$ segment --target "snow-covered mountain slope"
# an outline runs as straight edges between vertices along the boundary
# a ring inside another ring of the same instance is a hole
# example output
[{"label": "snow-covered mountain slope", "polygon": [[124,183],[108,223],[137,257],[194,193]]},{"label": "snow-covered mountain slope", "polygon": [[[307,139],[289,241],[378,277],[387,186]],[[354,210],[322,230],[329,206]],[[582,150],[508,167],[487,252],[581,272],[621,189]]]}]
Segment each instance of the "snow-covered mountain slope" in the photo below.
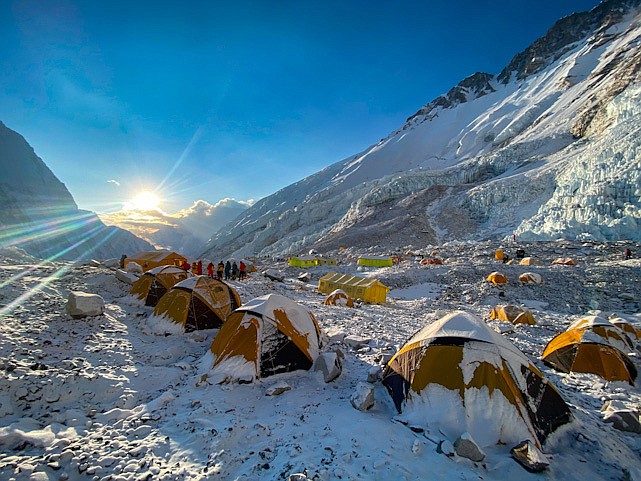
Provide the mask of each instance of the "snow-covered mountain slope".
[{"label": "snow-covered mountain slope", "polygon": [[120,211],[109,214],[100,214],[100,218],[108,225],[114,225],[125,229],[146,240],[157,247],[176,251],[188,256],[197,256],[201,251],[204,244],[221,228],[247,209],[247,204],[239,202],[233,199],[223,199],[213,205],[203,200],[196,201],[193,205],[174,214],[167,214],[160,210],[142,211],[137,210],[127,211]]},{"label": "snow-covered mountain slope", "polygon": [[94,213],[78,209],[70,193],[36,154],[23,137],[0,122],[0,224],[2,228],[0,243],[2,247],[20,247],[33,256],[44,258],[74,259],[119,257],[121,254],[153,249],[149,243],[120,228],[105,226]]},{"label": "snow-covered mountain slope", "polygon": [[640,167],[636,152],[641,106],[639,101],[641,17],[639,1],[606,0],[589,12],[574,14],[558,21],[545,36],[517,55],[498,76],[477,72],[425,106],[407,120],[406,124],[362,153],[339,162],[260,201],[210,241],[205,252],[237,255],[296,253],[311,245],[326,249],[347,245],[396,247],[458,239],[494,238],[516,233],[528,239],[579,238],[641,240],[641,229],[634,228],[641,217],[639,183]]}]

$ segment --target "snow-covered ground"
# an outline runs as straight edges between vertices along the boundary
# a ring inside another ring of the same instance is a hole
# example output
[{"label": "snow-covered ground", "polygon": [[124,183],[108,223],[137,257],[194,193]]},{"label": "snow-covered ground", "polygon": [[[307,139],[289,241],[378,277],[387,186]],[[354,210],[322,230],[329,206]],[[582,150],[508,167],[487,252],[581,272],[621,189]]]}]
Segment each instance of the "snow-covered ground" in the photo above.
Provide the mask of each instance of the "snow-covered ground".
[{"label": "snow-covered ground", "polygon": [[[179,480],[306,479],[291,476],[297,472],[315,480],[538,479],[510,458],[508,445],[490,446],[482,463],[438,453],[436,443],[446,438],[429,427],[418,433],[401,423],[385,387],[375,382],[375,406],[365,413],[354,409],[349,401],[358,384],[366,381],[369,373],[424,325],[453,310],[462,309],[482,317],[524,352],[551,380],[571,407],[575,421],[552,436],[544,447],[551,463],[546,479],[641,479],[641,436],[620,431],[604,421],[600,409],[606,400],[617,400],[632,409],[641,409],[641,392],[625,383],[608,383],[593,375],[556,373],[538,360],[546,343],[581,315],[598,312],[606,317],[614,313],[641,324],[641,245],[630,245],[636,257],[623,260],[624,244],[544,242],[521,245],[527,253],[545,261],[542,266],[503,265],[494,260],[495,245],[488,243],[453,243],[425,248],[426,255],[436,250],[445,264],[422,266],[412,257],[391,268],[359,269],[354,261],[361,252],[341,251],[341,266],[308,269],[311,279],[307,284],[296,279],[301,271],[282,262],[260,265],[286,273],[286,283],[274,282],[256,273],[244,282],[233,282],[244,302],[262,294],[281,293],[310,308],[332,341],[327,349],[341,348],[345,355],[341,377],[326,384],[320,372],[297,371],[250,384],[211,385],[201,377],[198,361],[205,355],[216,331],[164,336],[154,335],[145,323],[151,311],[128,296],[129,286],[117,280],[114,271],[103,266],[43,263],[9,252],[0,253],[0,480]],[[392,288],[384,305],[362,305],[357,308],[325,306],[315,287],[320,276],[331,270],[376,277]],[[103,316],[71,320],[65,314],[66,298],[73,289],[102,295],[107,306]],[[487,320],[490,309],[501,302],[529,306],[539,324],[533,326],[519,326]],[[505,288],[494,288],[483,279],[497,269],[511,280]],[[517,275],[527,271],[541,274],[544,284],[522,286]],[[573,257],[577,266],[550,266],[552,258]],[[285,383],[292,388],[278,396],[266,395],[271,387]],[[504,245],[511,256],[517,246]]]}]

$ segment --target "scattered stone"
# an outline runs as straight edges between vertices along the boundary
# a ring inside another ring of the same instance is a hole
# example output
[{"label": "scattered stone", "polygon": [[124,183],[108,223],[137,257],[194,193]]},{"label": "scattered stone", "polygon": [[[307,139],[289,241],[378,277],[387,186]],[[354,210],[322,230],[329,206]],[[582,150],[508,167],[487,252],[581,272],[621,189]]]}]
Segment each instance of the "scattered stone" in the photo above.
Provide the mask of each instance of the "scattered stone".
[{"label": "scattered stone", "polygon": [[105,305],[104,300],[100,295],[87,293],[79,291],[71,291],[67,300],[66,311],[71,318],[78,319],[89,316],[97,316],[103,314]]},{"label": "scattered stone", "polygon": [[306,481],[309,479],[308,478],[305,474],[301,473],[294,473],[289,476],[288,481]]},{"label": "scattered stone", "polygon": [[371,408],[374,404],[375,400],[374,395],[374,387],[369,384],[360,382],[356,387],[355,391],[352,395],[350,399],[352,406],[360,411],[366,411]]},{"label": "scattered stone", "polygon": [[368,345],[371,340],[371,338],[362,337],[357,335],[348,335],[343,339],[343,343],[353,348],[360,348]]},{"label": "scattered stone", "polygon": [[127,272],[121,269],[117,269],[115,275],[118,280],[127,284],[133,284],[139,278],[135,274]]},{"label": "scattered stone", "polygon": [[449,457],[451,457],[455,455],[455,451],[454,447],[450,441],[446,440],[442,440],[438,445],[436,449],[437,453],[443,454]]},{"label": "scattered stone", "polygon": [[125,268],[125,272],[132,273],[142,275],[144,271],[142,267],[137,263],[133,261],[129,261],[131,262],[128,262]]},{"label": "scattered stone", "polygon": [[604,418],[604,422],[608,423],[612,423],[613,427],[621,431],[641,434],[641,424],[638,413],[632,410],[626,409],[628,410],[623,410],[611,411],[613,410],[606,411]]},{"label": "scattered stone", "polygon": [[372,383],[374,383],[378,381],[381,377],[381,370],[380,366],[373,366],[368,370],[367,381],[367,382]]},{"label": "scattered stone", "polygon": [[322,371],[324,378],[324,380],[327,384],[337,378],[342,373],[342,364],[341,359],[337,352],[324,352],[319,354],[313,366],[314,371]]},{"label": "scattered stone", "polygon": [[292,389],[290,385],[283,381],[281,381],[268,388],[266,391],[266,395],[271,396],[277,396],[283,394],[283,393],[291,390]]},{"label": "scattered stone", "polygon": [[285,277],[283,273],[280,272],[273,269],[269,269],[263,272],[263,276],[271,280],[279,282],[284,282]]},{"label": "scattered stone", "polygon": [[346,333],[343,330],[336,328],[329,328],[325,333],[329,339],[331,343],[339,343],[344,341],[342,340],[346,337]]},{"label": "scattered stone", "polygon": [[466,432],[457,439],[454,444],[455,451],[458,456],[467,458],[475,462],[480,462],[485,458],[485,454],[476,443],[473,439],[470,434]]},{"label": "scattered stone", "polygon": [[541,472],[549,467],[549,462],[547,458],[532,442],[528,440],[520,443],[510,450],[511,456],[528,471],[535,473]]}]

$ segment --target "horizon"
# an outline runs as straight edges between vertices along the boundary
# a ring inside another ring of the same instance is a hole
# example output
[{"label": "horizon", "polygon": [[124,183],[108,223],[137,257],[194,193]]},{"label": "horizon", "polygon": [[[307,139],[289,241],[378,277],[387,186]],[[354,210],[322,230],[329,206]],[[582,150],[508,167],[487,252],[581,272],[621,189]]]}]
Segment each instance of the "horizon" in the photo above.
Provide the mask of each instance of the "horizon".
[{"label": "horizon", "polygon": [[251,1],[230,5],[219,2],[199,3],[187,9],[177,2],[98,5],[84,0],[42,4],[34,0],[9,2],[0,7],[0,33],[5,67],[0,75],[0,105],[5,125],[22,135],[53,172],[66,185],[80,208],[102,213],[118,212],[144,191],[155,193],[158,207],[168,214],[186,210],[200,199],[214,205],[225,198],[252,203],[334,163],[361,152],[402,125],[418,109],[476,71],[498,74],[511,58],[547,32],[556,20],[573,12],[591,10],[598,1],[544,2],[528,8],[503,1],[489,8],[466,0],[453,18],[451,4],[415,5],[410,2],[393,6],[376,2],[327,2],[321,6],[284,1],[272,6]]}]

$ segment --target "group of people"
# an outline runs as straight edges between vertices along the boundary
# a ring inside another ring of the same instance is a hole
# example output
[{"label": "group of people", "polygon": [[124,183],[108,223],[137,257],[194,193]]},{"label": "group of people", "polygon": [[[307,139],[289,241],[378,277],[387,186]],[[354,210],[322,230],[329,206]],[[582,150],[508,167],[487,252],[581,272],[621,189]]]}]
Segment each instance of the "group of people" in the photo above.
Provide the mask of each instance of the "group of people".
[{"label": "group of people", "polygon": [[[247,277],[247,266],[242,259],[238,265],[235,261],[231,262],[228,260],[225,264],[221,260],[216,266],[211,262],[206,266],[207,272],[207,276],[211,278],[215,277],[220,280],[237,280],[235,279],[242,280]],[[184,260],[180,267],[186,271],[191,271],[195,275],[203,275],[203,264],[201,260],[196,261],[191,264]]]}]

